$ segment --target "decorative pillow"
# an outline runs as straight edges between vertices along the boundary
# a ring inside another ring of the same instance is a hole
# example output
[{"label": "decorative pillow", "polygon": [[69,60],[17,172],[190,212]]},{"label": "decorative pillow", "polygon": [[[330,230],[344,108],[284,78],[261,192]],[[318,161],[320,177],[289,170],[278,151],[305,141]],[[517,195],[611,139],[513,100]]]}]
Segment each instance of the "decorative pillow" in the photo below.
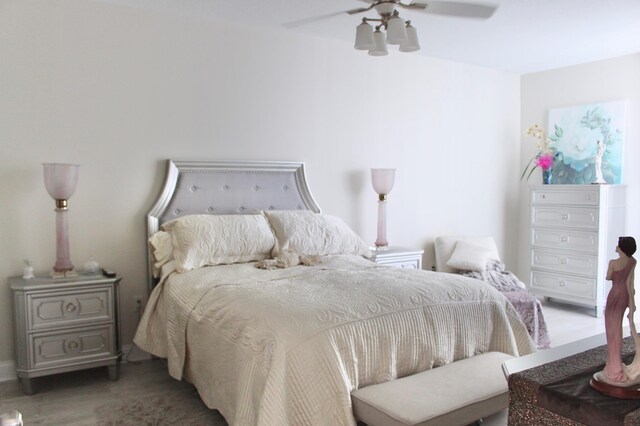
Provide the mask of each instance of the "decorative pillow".
[{"label": "decorative pillow", "polygon": [[173,220],[162,225],[162,229],[170,233],[173,247],[173,253],[176,263],[176,268],[179,272],[183,272],[209,265],[240,263],[263,260],[269,257],[275,243],[275,238],[267,220],[263,215],[190,215]]},{"label": "decorative pillow", "polygon": [[151,248],[152,256],[152,271],[155,278],[159,277],[162,266],[173,259],[173,247],[170,234],[164,231],[158,231],[151,236],[148,241]]},{"label": "decorative pillow", "polygon": [[488,260],[492,258],[492,253],[491,251],[480,246],[465,242],[466,241],[458,241],[452,254],[446,265],[452,268],[467,271],[485,272]]},{"label": "decorative pillow", "polygon": [[276,255],[285,250],[290,250],[300,255],[332,255],[343,254],[370,257],[371,253],[366,243],[339,218],[310,211],[265,211],[264,213],[274,231],[276,238],[276,244],[272,255]]}]

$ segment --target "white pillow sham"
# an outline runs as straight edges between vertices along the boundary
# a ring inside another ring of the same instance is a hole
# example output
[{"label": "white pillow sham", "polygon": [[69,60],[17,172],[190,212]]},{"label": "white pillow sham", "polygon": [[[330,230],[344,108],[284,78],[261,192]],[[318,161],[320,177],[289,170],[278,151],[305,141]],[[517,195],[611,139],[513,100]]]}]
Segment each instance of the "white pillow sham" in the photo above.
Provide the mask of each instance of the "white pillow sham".
[{"label": "white pillow sham", "polygon": [[151,236],[148,241],[151,248],[152,258],[152,273],[155,278],[159,277],[162,266],[173,259],[173,247],[170,234],[164,231],[158,231]]},{"label": "white pillow sham", "polygon": [[447,262],[446,265],[452,268],[460,270],[468,271],[485,272],[487,263],[492,257],[492,251],[480,246],[463,241],[458,241],[450,258]]},{"label": "white pillow sham", "polygon": [[367,245],[347,224],[338,217],[306,211],[264,211],[275,234],[276,242],[273,252],[274,256],[285,250],[290,250],[302,255],[336,255],[340,254],[370,257],[372,254]]},{"label": "white pillow sham", "polygon": [[170,234],[173,247],[173,253],[176,263],[176,271],[185,272],[199,267],[223,264],[242,263],[263,260],[269,257],[275,243],[275,238],[267,220],[263,215],[191,215],[182,217],[163,224],[161,228]]}]

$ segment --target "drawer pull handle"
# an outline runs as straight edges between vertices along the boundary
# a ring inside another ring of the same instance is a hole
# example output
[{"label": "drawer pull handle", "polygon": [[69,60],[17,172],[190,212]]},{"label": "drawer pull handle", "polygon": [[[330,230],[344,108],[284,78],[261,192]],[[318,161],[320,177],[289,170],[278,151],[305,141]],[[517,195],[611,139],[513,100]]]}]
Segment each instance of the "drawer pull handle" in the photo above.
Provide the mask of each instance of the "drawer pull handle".
[{"label": "drawer pull handle", "polygon": [[541,198],[544,199],[546,198],[546,195],[543,194]]},{"label": "drawer pull handle", "polygon": [[586,198],[586,200],[591,200],[591,196],[589,195],[587,195]]},{"label": "drawer pull handle", "polygon": [[72,312],[76,311],[77,307],[74,303],[68,303],[65,307],[67,312],[73,313]]},{"label": "drawer pull handle", "polygon": [[569,214],[565,213],[564,212],[561,216],[561,219],[564,220],[568,220],[569,218]]},{"label": "drawer pull handle", "polygon": [[68,349],[70,350],[74,350],[78,349],[79,345],[80,344],[76,341],[72,341],[68,343]]},{"label": "drawer pull handle", "polygon": [[568,242],[568,237],[566,236],[562,236],[561,238],[561,242],[565,243]]},{"label": "drawer pull handle", "polygon": [[562,287],[566,286],[566,282],[564,281],[559,281],[559,286]]},{"label": "drawer pull handle", "polygon": [[560,261],[560,263],[564,265],[565,264],[567,263],[567,259],[566,258],[562,258]]}]

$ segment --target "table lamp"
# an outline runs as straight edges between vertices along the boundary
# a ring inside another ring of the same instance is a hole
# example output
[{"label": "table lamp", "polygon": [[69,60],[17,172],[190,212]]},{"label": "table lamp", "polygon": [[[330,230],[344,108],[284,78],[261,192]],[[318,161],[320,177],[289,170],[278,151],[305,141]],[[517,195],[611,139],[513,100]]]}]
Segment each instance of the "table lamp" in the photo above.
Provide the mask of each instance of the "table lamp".
[{"label": "table lamp", "polygon": [[386,206],[387,196],[393,188],[395,177],[395,169],[375,169],[371,168],[371,174],[372,184],[375,191],[379,196],[378,201],[378,214],[377,237],[375,244],[376,249],[384,249],[388,246],[388,242],[386,238]]},{"label": "table lamp", "polygon": [[67,216],[68,204],[68,200],[73,194],[76,188],[78,177],[79,165],[71,164],[45,163],[43,165],[45,186],[49,194],[56,202],[56,262],[51,273],[51,277],[65,277],[77,275],[74,271],[74,267],[70,260],[69,241]]}]

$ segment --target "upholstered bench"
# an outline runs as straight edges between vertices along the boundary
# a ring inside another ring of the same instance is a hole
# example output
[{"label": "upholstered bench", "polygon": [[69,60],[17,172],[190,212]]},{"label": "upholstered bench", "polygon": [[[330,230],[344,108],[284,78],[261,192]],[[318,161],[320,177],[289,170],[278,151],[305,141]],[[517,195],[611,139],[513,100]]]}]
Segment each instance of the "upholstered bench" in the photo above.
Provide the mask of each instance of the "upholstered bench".
[{"label": "upholstered bench", "polygon": [[444,425],[448,426],[468,424],[507,408],[509,404],[508,386],[500,364],[513,357],[504,353],[490,352],[459,361],[396,380],[362,388],[352,392],[353,411],[356,419],[370,426],[401,426],[412,425],[429,426]]}]

